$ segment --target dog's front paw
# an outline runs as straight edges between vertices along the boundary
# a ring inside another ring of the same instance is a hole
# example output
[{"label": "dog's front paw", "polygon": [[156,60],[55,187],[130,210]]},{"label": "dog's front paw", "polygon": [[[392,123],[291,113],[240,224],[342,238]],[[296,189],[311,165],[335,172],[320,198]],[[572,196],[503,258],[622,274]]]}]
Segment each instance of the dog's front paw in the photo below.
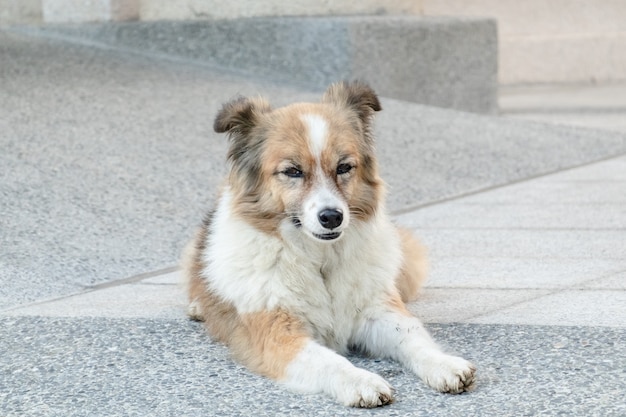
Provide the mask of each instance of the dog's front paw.
[{"label": "dog's front paw", "polygon": [[476,369],[474,365],[462,358],[443,354],[428,361],[424,366],[422,374],[422,380],[427,384],[438,391],[442,392],[455,394],[471,390],[473,386]]},{"label": "dog's front paw", "polygon": [[338,401],[347,406],[358,407],[371,408],[385,405],[393,402],[393,388],[381,377],[373,373],[358,368],[354,368],[341,377],[338,385],[336,388],[336,396]]}]

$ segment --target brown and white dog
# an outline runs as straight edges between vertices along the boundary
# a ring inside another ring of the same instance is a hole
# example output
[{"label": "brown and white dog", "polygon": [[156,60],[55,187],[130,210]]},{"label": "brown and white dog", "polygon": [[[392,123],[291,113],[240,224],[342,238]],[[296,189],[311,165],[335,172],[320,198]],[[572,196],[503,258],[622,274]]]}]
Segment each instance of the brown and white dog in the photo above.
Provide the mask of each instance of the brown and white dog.
[{"label": "brown and white dog", "polygon": [[406,309],[404,302],[414,298],[425,274],[425,260],[419,245],[408,232],[394,226],[387,215],[384,200],[384,186],[378,172],[370,123],[373,113],[382,109],[374,90],[361,82],[331,84],[320,103],[300,103],[273,110],[265,100],[241,98],[225,104],[215,119],[214,129],[230,134],[230,172],[214,211],[208,216],[195,239],[187,247],[183,263],[190,301],[188,315],[205,323],[212,337],[228,345],[235,357],[252,370],[273,379],[300,393],[325,393],[346,406],[376,407],[393,401],[393,389],[382,377],[352,365],[343,355],[351,348],[376,356],[393,358],[417,374],[427,384],[440,392],[461,393],[473,385],[475,368],[467,360],[443,353],[428,334],[421,322]]}]

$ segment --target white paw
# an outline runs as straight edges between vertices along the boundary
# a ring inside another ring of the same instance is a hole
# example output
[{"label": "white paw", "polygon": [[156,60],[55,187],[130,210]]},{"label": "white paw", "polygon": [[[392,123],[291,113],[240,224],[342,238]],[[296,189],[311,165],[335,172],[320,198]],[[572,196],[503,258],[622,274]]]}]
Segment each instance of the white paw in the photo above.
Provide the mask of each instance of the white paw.
[{"label": "white paw", "polygon": [[455,394],[470,390],[474,382],[474,376],[476,369],[474,365],[464,359],[459,357],[442,354],[433,357],[424,363],[422,369],[421,376],[425,383],[440,392],[451,393]]},{"label": "white paw", "polygon": [[347,406],[371,408],[388,404],[393,401],[393,388],[381,377],[373,373],[357,368],[353,368],[342,372],[345,374],[340,376],[335,392],[337,400],[341,403]]}]

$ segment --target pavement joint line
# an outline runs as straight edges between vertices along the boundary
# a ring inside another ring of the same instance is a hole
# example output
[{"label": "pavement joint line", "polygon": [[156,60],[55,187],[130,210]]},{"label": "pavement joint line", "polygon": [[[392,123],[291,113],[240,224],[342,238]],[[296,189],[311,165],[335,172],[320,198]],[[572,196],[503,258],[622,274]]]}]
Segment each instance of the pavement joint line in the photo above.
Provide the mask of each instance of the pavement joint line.
[{"label": "pavement joint line", "polygon": [[[427,283],[423,288],[425,290],[477,290],[484,291],[482,290],[495,291],[549,291],[566,290],[574,287],[543,288],[537,287],[514,287],[516,288],[508,287],[497,287],[475,286],[430,286],[429,287]],[[581,283],[586,283],[586,281],[581,281]],[[608,277],[606,276],[601,278],[604,279]],[[415,301],[419,302],[419,298]]]},{"label": "pavement joint line", "polygon": [[489,316],[503,310],[530,302],[539,300],[552,295],[557,294],[562,291],[556,291],[544,290],[547,292],[542,292],[542,294],[538,295],[529,294],[529,296],[512,302],[510,304],[506,304],[500,305],[494,308],[489,309],[480,313],[474,314],[464,317],[460,322],[464,323],[468,323],[479,318]]},{"label": "pavement joint line", "polygon": [[[462,318],[464,323],[505,310],[525,303],[542,299],[557,294],[569,291],[588,292],[615,291],[622,291],[620,290],[601,288],[586,288],[584,285],[620,274],[624,270],[617,270],[608,273],[603,276],[577,282],[572,286],[566,286],[555,288],[501,288],[473,287],[431,287],[425,286],[424,290],[431,289],[454,289],[477,290],[512,291],[523,291],[538,292],[541,294],[529,294],[529,296],[504,305],[500,305],[492,309],[473,315]],[[419,303],[419,298],[416,302]]]},{"label": "pavement joint line", "polygon": [[480,313],[468,316],[463,318],[463,322],[467,323],[472,320],[478,319],[482,317],[491,315],[498,312],[520,305],[530,302],[539,300],[543,298],[547,297],[570,290],[569,288],[560,288],[556,289],[535,290],[543,292],[537,295],[533,294],[529,294],[529,296],[512,302],[509,304],[504,304]]},{"label": "pavement joint line", "polygon": [[500,93],[509,96],[520,96],[518,95],[527,96],[529,91],[536,93],[565,93],[582,89],[587,90],[593,90],[599,87],[608,87],[616,85],[622,85],[625,81],[617,79],[618,80],[607,80],[591,82],[581,81],[567,81],[560,83],[524,82],[525,83],[500,85]]},{"label": "pavement joint line", "polygon": [[426,227],[420,226],[415,228],[415,230],[458,230],[462,231],[471,230],[500,230],[523,231],[582,231],[589,232],[626,231],[626,228],[620,228],[622,227],[614,228],[609,227],[595,228],[563,227]]},{"label": "pavement joint line", "polygon": [[[499,190],[508,186],[520,184],[562,173],[577,169],[586,167],[621,158],[626,156],[626,151],[618,154],[609,156],[580,164],[574,166],[557,168],[557,169],[517,180],[513,180],[503,184],[490,186],[483,188],[428,202],[405,207],[397,210],[390,211],[391,216],[397,216],[406,214],[428,207],[459,200],[468,197],[473,196],[492,191]],[[590,129],[594,131],[599,129]]]},{"label": "pavement joint line", "polygon": [[88,286],[84,287],[89,290],[95,291],[124,285],[139,282],[146,279],[168,274],[180,270],[180,266],[173,266],[157,270],[139,274],[129,277],[117,280],[109,281],[102,283]]},{"label": "pavement joint line", "polygon": [[[534,291],[539,292],[551,291],[555,292],[568,291],[587,291],[591,292],[612,291],[620,291],[622,290],[607,288],[591,288],[583,286],[591,283],[609,278],[620,273],[620,272],[604,276],[600,278],[596,278],[586,281],[577,282],[574,286],[565,286],[556,288],[520,287],[511,288],[493,287],[451,286],[428,286],[427,284],[422,289],[426,291],[431,290],[465,290],[488,291],[496,291],[509,292],[526,291],[530,292]],[[414,302],[419,304],[420,300],[418,297],[415,301],[409,302],[412,303]]]},{"label": "pavement joint line", "polygon": [[580,114],[587,114],[591,115],[600,113],[601,114],[618,114],[626,112],[626,106],[596,107],[552,107],[548,106],[542,107],[520,107],[514,108],[508,108],[500,109],[500,115],[511,115],[531,113],[552,114],[569,114],[573,113]]},{"label": "pavement joint line", "polygon": [[626,273],[626,269],[619,269],[610,271],[598,277],[592,278],[575,283],[572,289],[578,289],[588,291],[592,291],[596,290],[600,291],[605,290],[614,290],[616,289],[598,288],[593,288],[583,286],[588,285],[596,282],[600,282],[618,275]]},{"label": "pavement joint line", "polygon": [[24,304],[14,306],[0,310],[0,314],[3,313],[12,311],[46,304],[66,299],[82,296],[91,293],[110,288],[112,288],[129,284],[138,283],[143,280],[156,277],[177,271],[181,268],[174,266],[136,275],[118,280],[110,281],[103,283],[90,286],[85,286],[82,291],[80,291],[55,297],[48,299],[39,300]]},{"label": "pavement joint line", "polygon": [[[626,180],[618,179],[566,179],[562,180],[550,181],[553,183],[580,183],[591,184],[595,183],[606,184],[613,184],[622,183],[626,182]],[[585,204],[583,203],[576,203],[579,204]]]},{"label": "pavement joint line", "polygon": [[[468,206],[482,206],[486,205],[498,207],[506,207],[515,206],[530,207],[539,205],[535,202],[497,202],[487,201],[489,202],[481,201],[472,201],[468,202],[463,202],[463,205]],[[623,201],[596,201],[592,202],[575,202],[576,206],[590,207],[612,205],[620,205],[624,203]],[[571,206],[573,202],[541,202],[541,207],[552,207]],[[626,181],[619,181],[625,183]]]},{"label": "pavement joint line", "polygon": [[[440,256],[436,259],[444,260],[457,259],[461,258],[468,259],[468,258],[484,260],[485,259],[502,259],[538,261],[542,261],[549,260],[553,261],[574,260],[578,259],[580,260],[599,259],[596,257],[568,256],[564,256],[560,257],[556,256],[489,256],[485,257],[471,256],[462,256],[458,257],[452,256]],[[625,259],[622,257],[616,257],[604,256],[600,259],[610,261],[622,261]]]},{"label": "pavement joint line", "polygon": [[597,281],[601,281],[626,272],[626,270],[619,269],[608,272],[601,276],[588,279],[584,279],[576,282],[568,286],[551,287],[501,287],[471,286],[430,286],[426,283],[423,289],[426,290],[477,290],[482,291],[486,290],[493,291],[553,291],[557,292],[570,290],[577,291],[620,291],[615,289],[605,288],[594,288],[585,286]]},{"label": "pavement joint line", "polygon": [[97,291],[98,290],[90,290],[92,289],[59,296],[47,299],[39,300],[29,303],[21,304],[0,310],[0,314],[13,311],[18,310],[25,308],[33,307],[50,303],[71,298],[77,297]]},{"label": "pavement joint line", "polygon": [[[567,288],[565,289],[569,291],[586,292],[619,292],[624,291],[620,289],[610,288],[590,288],[578,286]],[[593,280],[591,281],[595,281],[597,280]]]}]

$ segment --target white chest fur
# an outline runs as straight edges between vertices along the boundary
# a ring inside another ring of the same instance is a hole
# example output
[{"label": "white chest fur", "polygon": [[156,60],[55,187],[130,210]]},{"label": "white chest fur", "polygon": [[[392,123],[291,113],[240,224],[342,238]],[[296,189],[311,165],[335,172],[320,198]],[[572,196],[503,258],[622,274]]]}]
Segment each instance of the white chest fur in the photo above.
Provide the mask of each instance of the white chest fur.
[{"label": "white chest fur", "polygon": [[321,342],[339,351],[347,349],[355,324],[368,318],[364,306],[381,305],[394,289],[394,281],[401,264],[402,257],[399,239],[395,228],[382,212],[367,222],[354,222],[339,241],[332,243],[318,242],[305,235],[286,220],[280,230],[282,238],[274,237],[261,232],[232,215],[230,199],[227,191],[221,199],[214,217],[204,256],[207,267],[205,278],[213,291],[234,305],[240,314],[271,310],[282,308],[299,316],[310,328],[311,333]]}]

